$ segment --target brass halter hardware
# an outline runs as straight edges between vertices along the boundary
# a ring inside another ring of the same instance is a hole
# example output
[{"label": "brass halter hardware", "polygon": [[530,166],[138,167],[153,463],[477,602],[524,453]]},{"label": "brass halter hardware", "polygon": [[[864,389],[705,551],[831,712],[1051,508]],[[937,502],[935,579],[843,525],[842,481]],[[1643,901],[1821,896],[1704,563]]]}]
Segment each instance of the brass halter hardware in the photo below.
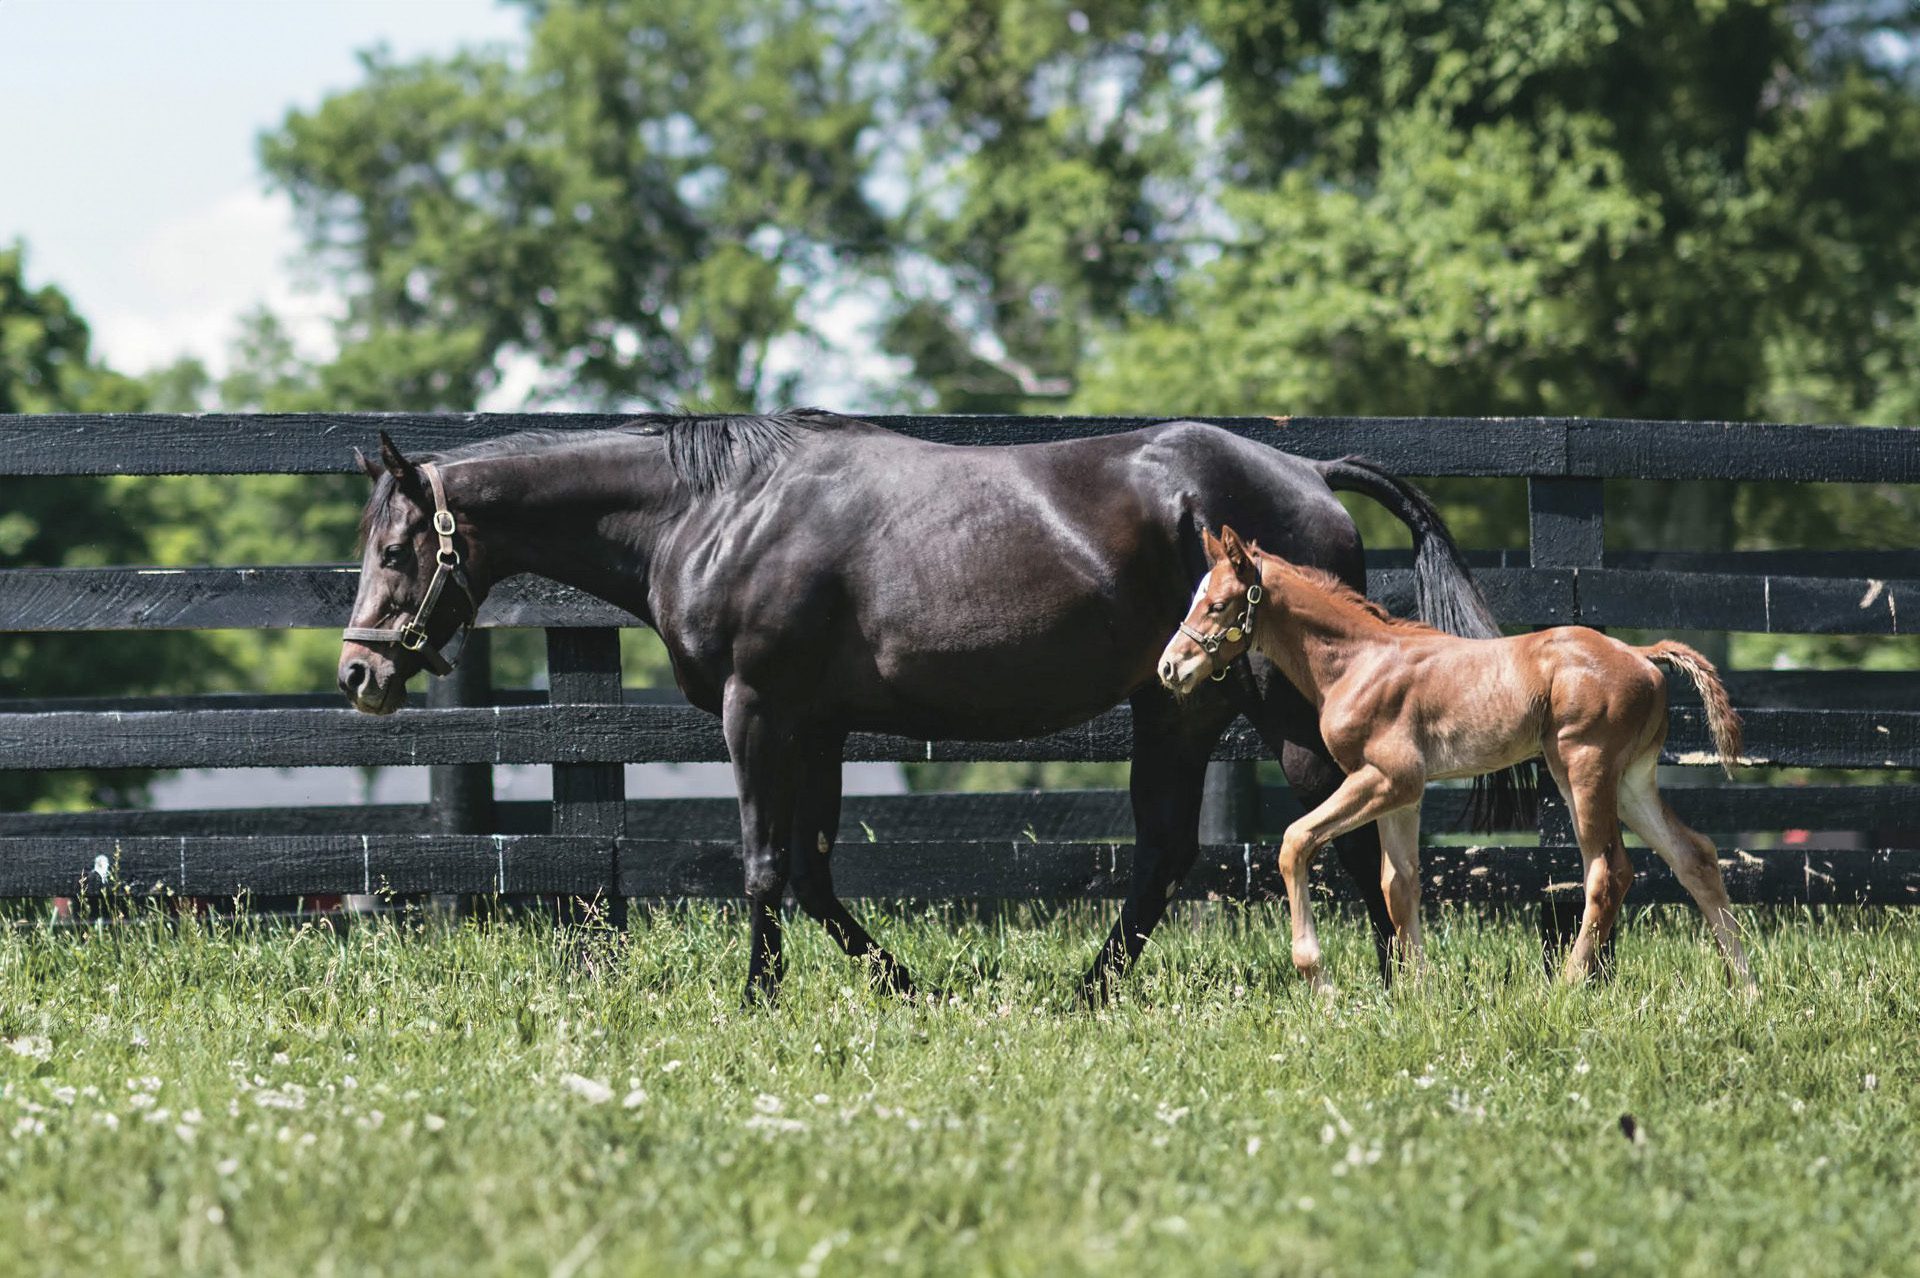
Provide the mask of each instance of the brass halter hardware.
[{"label": "brass halter hardware", "polygon": [[1197,644],[1217,667],[1209,678],[1216,682],[1224,680],[1231,665],[1218,664],[1218,654],[1223,645],[1251,639],[1255,627],[1256,607],[1264,597],[1263,585],[1257,582],[1248,586],[1246,594],[1246,606],[1240,619],[1223,630],[1204,635],[1183,620],[1178,630]]},{"label": "brass halter hardware", "polygon": [[[393,643],[408,651],[418,653],[425,665],[437,675],[450,675],[463,651],[478,609],[459,551],[453,541],[457,526],[446,501],[443,483],[438,469],[433,463],[421,463],[417,469],[428,481],[435,507],[431,524],[439,542],[434,573],[421,605],[411,617],[403,617],[395,628],[350,627],[343,631],[343,640],[367,643]],[[467,603],[466,615],[456,629],[462,640],[459,651],[452,660],[430,645],[430,628],[445,585],[451,579]]]}]

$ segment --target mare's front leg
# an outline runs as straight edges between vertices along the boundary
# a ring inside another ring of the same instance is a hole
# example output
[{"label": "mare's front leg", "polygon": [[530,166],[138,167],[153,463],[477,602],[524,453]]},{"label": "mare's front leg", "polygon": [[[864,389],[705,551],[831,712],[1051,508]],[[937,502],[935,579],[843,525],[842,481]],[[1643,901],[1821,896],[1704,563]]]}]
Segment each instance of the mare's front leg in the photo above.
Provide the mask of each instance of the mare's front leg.
[{"label": "mare's front leg", "polygon": [[1136,836],[1131,884],[1117,921],[1083,981],[1083,996],[1091,1003],[1106,998],[1115,980],[1135,962],[1197,856],[1199,819],[1205,771],[1213,745],[1235,712],[1216,688],[1204,687],[1186,699],[1177,699],[1157,684],[1141,687],[1133,696],[1134,742],[1130,789]]},{"label": "mare's front leg", "polygon": [[741,818],[745,888],[750,925],[749,971],[746,989],[746,1002],[772,1003],[784,972],[779,910],[788,879],[796,753],[792,733],[756,693],[735,676],[726,685],[722,713],[724,733],[735,775]]},{"label": "mare's front leg", "polygon": [[805,738],[795,756],[798,770],[792,826],[793,866],[792,882],[796,899],[808,915],[820,922],[848,956],[868,964],[875,984],[903,996],[911,996],[915,989],[906,968],[873,938],[835,895],[830,860],[841,817],[843,734],[820,734]]},{"label": "mare's front leg", "polygon": [[1292,956],[1297,970],[1318,993],[1332,990],[1325,979],[1308,897],[1307,874],[1314,854],[1333,839],[1390,811],[1417,802],[1423,793],[1420,777],[1391,777],[1371,763],[1350,774],[1330,798],[1290,825],[1284,836],[1278,863],[1288,897],[1292,930]]}]

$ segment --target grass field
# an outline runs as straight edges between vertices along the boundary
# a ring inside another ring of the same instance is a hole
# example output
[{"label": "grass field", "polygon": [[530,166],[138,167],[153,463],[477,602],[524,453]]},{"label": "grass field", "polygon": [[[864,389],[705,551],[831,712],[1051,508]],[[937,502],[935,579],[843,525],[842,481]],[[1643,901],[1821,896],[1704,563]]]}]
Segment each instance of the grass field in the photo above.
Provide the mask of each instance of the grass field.
[{"label": "grass field", "polygon": [[1750,919],[1762,999],[1732,998],[1693,918],[1661,914],[1632,929],[1613,983],[1569,992],[1545,983],[1528,923],[1430,909],[1432,972],[1420,990],[1382,994],[1360,929],[1335,917],[1323,931],[1341,993],[1321,1003],[1291,978],[1282,919],[1264,910],[1174,920],[1116,1006],[1092,1015],[1067,1000],[1106,916],[1090,909],[992,924],[922,913],[883,920],[885,936],[952,1001],[905,1007],[871,997],[811,924],[793,927],[788,995],[775,1012],[741,1013],[742,933],[730,918],[693,908],[639,923],[626,953],[590,971],[539,927],[375,924],[350,931],[152,927],[0,935],[0,1271],[399,1273],[1551,1273],[1916,1272],[1920,1255],[1920,913],[1785,913]]}]

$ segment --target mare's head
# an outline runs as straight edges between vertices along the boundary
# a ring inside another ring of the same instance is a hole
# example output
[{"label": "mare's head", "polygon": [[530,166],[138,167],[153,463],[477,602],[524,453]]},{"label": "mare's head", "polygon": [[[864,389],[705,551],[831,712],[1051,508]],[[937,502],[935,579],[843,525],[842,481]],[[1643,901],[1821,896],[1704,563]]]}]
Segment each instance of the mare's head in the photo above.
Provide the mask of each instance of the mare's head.
[{"label": "mare's head", "polygon": [[435,462],[407,460],[383,431],[378,463],[355,451],[355,457],[375,485],[361,521],[363,547],[358,590],[344,638],[338,673],[338,685],[356,709],[373,714],[389,714],[406,703],[406,682],[423,667],[445,675],[452,665],[440,651],[475,615],[486,588],[483,557],[466,519],[448,503],[444,480]]},{"label": "mare's head", "polygon": [[1189,613],[1164,650],[1157,667],[1163,686],[1183,696],[1191,692],[1206,675],[1221,680],[1230,664],[1252,647],[1255,609],[1263,597],[1258,546],[1244,542],[1230,527],[1223,527],[1220,537],[1203,530],[1203,542],[1210,569],[1195,591]]}]

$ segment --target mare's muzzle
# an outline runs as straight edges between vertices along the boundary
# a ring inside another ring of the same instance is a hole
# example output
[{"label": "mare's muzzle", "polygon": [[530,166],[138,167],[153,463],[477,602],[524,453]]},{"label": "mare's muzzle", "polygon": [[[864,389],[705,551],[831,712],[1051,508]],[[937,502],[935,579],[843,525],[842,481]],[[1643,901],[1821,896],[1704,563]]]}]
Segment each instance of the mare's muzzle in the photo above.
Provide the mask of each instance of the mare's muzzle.
[{"label": "mare's muzzle", "polygon": [[[349,627],[341,633],[344,641],[368,644],[392,644],[417,655],[423,664],[436,675],[444,676],[452,672],[466,644],[465,638],[477,616],[478,604],[455,541],[456,523],[446,501],[443,483],[436,466],[425,462],[417,468],[428,479],[435,506],[431,522],[438,541],[435,570],[420,606],[411,617],[404,616],[391,628]],[[431,632],[449,584],[457,588],[459,598],[465,600],[464,614],[449,633],[449,645],[457,634],[461,639],[461,647],[451,659],[432,643]]]}]

